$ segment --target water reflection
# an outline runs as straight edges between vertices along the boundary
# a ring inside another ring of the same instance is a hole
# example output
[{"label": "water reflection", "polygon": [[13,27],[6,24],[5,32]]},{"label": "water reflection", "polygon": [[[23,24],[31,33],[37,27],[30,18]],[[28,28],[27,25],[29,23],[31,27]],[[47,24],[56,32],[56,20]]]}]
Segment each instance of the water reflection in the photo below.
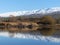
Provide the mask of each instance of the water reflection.
[{"label": "water reflection", "polygon": [[[47,38],[48,40],[54,40],[55,41],[55,40],[60,40],[60,39],[58,39],[58,38],[60,38],[60,30],[56,30],[55,28],[45,28],[45,27],[42,27],[42,28],[41,27],[32,27],[32,28],[29,28],[29,27],[23,27],[23,28],[19,28],[19,27],[10,27],[10,28],[7,28],[7,27],[0,27],[0,36],[12,37],[11,38],[24,38],[24,39],[46,40]],[[53,39],[52,37],[54,37]],[[56,39],[57,38],[57,39]]]},{"label": "water reflection", "polygon": [[33,27],[30,25],[26,27],[20,27],[22,28],[18,27],[9,27],[9,28],[1,26],[0,28],[0,32],[3,31],[5,31],[6,33],[6,31],[10,33],[11,33],[11,34],[11,38],[13,35],[12,34],[14,33],[26,33],[27,34],[28,33],[34,35],[32,34],[39,35],[49,36],[56,35],[54,36],[58,35],[59,37],[60,32],[59,34],[60,31],[55,29],[56,28],[48,28],[42,27],[44,28],[38,27]]},{"label": "water reflection", "polygon": [[43,29],[38,28],[37,30],[39,30],[42,35],[47,36],[51,36],[57,31],[53,28],[41,28]]}]

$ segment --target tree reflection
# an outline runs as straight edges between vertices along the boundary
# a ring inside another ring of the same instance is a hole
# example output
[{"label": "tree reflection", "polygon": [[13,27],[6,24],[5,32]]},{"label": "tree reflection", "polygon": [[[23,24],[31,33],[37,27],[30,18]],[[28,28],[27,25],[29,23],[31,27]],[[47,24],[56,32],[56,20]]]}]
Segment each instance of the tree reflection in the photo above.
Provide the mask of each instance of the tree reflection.
[{"label": "tree reflection", "polygon": [[[15,28],[11,27],[9,28],[3,27],[3,29],[0,29],[0,30],[4,31],[8,31],[9,33],[16,33],[20,32],[18,33],[25,32],[26,33],[27,32],[31,33],[31,32],[35,34],[36,33],[37,34],[38,33],[46,36],[50,36],[54,34],[56,32],[55,28],[51,27],[49,27],[43,26],[42,28],[38,27],[30,27],[33,25],[28,25],[28,27],[24,27],[18,28],[20,27],[13,27]],[[13,35],[11,34],[11,38]]]},{"label": "tree reflection", "polygon": [[49,36],[53,35],[56,31],[54,28],[41,28],[43,29],[38,28],[37,30],[39,30],[42,35]]}]

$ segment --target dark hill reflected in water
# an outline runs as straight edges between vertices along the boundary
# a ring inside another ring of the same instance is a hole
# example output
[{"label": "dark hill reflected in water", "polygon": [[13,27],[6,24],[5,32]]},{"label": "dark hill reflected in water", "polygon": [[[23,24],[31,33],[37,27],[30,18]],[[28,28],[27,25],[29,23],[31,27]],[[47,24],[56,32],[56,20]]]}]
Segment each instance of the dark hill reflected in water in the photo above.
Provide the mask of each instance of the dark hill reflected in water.
[{"label": "dark hill reflected in water", "polygon": [[41,35],[46,36],[59,37],[60,39],[60,30],[56,30],[55,28],[42,28],[38,27],[28,28],[29,27],[22,28],[18,28],[14,27],[16,28],[10,27],[12,28],[8,28],[2,27],[4,28],[0,27],[0,32],[8,32],[10,35],[10,37],[14,37],[12,36],[16,33],[28,34],[35,35]]},{"label": "dark hill reflected in water", "polygon": [[40,33],[45,36],[50,36],[55,35],[53,34],[57,32],[55,31],[58,31],[53,28],[41,28],[43,29],[38,28],[37,31],[38,29]]},{"label": "dark hill reflected in water", "polygon": [[5,28],[0,28],[0,38],[2,36],[11,38],[15,38],[22,39],[23,38],[24,39],[28,39],[41,40],[53,41],[56,42],[56,41],[60,42],[60,32],[59,34],[60,30],[56,30],[55,28],[42,28],[38,27],[28,28],[27,27],[23,28],[14,28],[10,27],[12,28],[7,28],[3,27]]}]

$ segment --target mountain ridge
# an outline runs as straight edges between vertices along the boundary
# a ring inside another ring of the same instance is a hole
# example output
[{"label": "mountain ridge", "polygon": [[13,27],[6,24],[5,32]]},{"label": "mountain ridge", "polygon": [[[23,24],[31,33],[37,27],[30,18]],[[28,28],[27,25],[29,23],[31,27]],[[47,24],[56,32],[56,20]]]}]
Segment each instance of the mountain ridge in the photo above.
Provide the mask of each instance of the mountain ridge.
[{"label": "mountain ridge", "polygon": [[0,14],[1,17],[8,17],[12,15],[15,16],[20,16],[29,15],[36,14],[40,14],[42,16],[43,15],[50,14],[56,12],[60,12],[60,7],[54,7],[52,8],[47,8],[35,10],[27,11],[22,11],[10,12]]}]

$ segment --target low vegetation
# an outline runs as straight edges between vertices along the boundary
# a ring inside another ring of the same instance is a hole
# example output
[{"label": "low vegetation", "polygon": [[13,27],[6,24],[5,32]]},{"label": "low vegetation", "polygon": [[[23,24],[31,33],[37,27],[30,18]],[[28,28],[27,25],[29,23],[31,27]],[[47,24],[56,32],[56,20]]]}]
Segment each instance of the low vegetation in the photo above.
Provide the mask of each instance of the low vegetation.
[{"label": "low vegetation", "polygon": [[[30,23],[28,22],[35,23],[38,25],[39,25],[40,28],[36,29],[38,30],[42,33],[40,34],[47,35],[52,35],[55,31],[56,33],[55,26],[56,28],[56,24],[60,24],[60,19],[56,19],[51,16],[46,16],[39,18],[33,18],[29,17],[31,18],[26,18],[22,16],[23,17],[19,16],[16,16],[18,17],[11,16],[13,17],[0,17],[0,22],[26,22]],[[31,23],[31,26],[29,23],[29,25],[25,27],[30,28],[32,28],[33,27]],[[19,26],[21,27],[20,24]],[[45,29],[46,29],[46,30],[45,31]]]}]

